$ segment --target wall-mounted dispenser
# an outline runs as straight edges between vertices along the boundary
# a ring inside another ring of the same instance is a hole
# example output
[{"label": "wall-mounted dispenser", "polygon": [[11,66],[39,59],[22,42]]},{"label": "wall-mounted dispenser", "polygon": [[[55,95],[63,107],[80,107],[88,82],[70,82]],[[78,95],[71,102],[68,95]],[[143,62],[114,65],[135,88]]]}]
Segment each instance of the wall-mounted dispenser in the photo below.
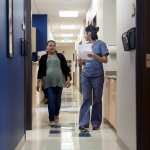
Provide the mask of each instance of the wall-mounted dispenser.
[{"label": "wall-mounted dispenser", "polygon": [[136,46],[136,28],[135,27],[128,30],[128,31],[122,34],[122,40],[125,52],[126,51],[128,51],[135,50]]}]

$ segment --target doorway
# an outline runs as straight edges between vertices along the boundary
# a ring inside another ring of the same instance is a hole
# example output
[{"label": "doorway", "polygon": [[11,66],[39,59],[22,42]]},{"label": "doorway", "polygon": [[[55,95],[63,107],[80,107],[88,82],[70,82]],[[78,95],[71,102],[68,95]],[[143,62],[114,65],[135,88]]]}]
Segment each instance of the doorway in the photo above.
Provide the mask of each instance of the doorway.
[{"label": "doorway", "polygon": [[[136,91],[136,97],[137,107],[136,105],[137,111],[137,150],[148,150],[150,135],[149,128],[150,124],[147,118],[150,109],[148,108],[150,101],[149,103],[150,95],[149,95],[150,77],[149,79],[150,73],[149,64],[145,64],[145,61],[146,57],[149,61],[149,51],[149,33],[150,31],[148,25],[149,27],[149,16],[144,14],[149,14],[149,10],[148,7],[150,2],[147,0],[142,0],[144,1],[137,0],[136,6],[137,6],[137,34],[137,41],[136,62],[136,86],[137,84]],[[27,119],[26,121],[27,125],[27,129],[31,129],[32,125],[32,106],[31,101],[32,103],[31,96],[31,90],[32,84],[25,89],[29,90],[26,95],[28,95],[28,99],[26,96],[26,100]],[[32,13],[28,13],[31,11],[31,6],[29,1],[25,4],[29,6],[27,12],[30,17]],[[31,61],[30,62],[28,68],[27,67],[28,73],[30,70],[30,76],[31,74]],[[26,22],[28,23],[28,27],[31,26],[31,21],[29,20]],[[31,52],[29,50],[29,53],[28,58],[31,60]],[[31,37],[29,36],[31,32],[31,31],[27,31],[27,37]],[[31,77],[32,76],[28,77],[29,81],[31,81]],[[28,45],[25,45],[30,47],[31,46],[28,42]],[[28,41],[29,42],[32,40]]]}]

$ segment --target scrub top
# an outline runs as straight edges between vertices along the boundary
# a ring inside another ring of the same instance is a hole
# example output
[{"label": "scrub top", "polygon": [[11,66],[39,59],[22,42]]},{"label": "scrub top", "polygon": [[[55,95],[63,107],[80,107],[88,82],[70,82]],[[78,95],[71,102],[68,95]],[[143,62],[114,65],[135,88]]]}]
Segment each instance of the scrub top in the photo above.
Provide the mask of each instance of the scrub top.
[{"label": "scrub top", "polygon": [[[98,77],[104,75],[103,64],[100,62],[94,59],[92,60],[86,60],[85,65],[83,71],[83,75],[87,77]],[[103,41],[99,40],[98,40],[94,42],[92,46],[92,51],[96,54],[100,56],[108,56],[109,54],[108,49],[106,45]]]}]

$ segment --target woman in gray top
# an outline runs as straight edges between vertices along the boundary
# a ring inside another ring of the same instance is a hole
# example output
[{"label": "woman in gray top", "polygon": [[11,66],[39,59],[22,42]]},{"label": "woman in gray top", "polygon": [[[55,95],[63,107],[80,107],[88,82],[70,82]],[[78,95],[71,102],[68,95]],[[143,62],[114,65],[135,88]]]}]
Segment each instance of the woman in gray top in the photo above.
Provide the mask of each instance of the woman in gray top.
[{"label": "woman in gray top", "polygon": [[46,90],[48,98],[48,105],[49,117],[50,125],[54,125],[57,121],[58,122],[59,117],[59,113],[61,104],[61,99],[62,91],[64,86],[69,87],[70,85],[71,76],[70,75],[70,70],[68,66],[67,67],[67,62],[64,56],[64,55],[61,54],[56,52],[56,42],[52,40],[49,40],[47,44],[47,54],[42,56],[39,62],[38,78],[37,87],[38,92],[41,84],[41,80],[45,81],[44,82],[44,87]]}]

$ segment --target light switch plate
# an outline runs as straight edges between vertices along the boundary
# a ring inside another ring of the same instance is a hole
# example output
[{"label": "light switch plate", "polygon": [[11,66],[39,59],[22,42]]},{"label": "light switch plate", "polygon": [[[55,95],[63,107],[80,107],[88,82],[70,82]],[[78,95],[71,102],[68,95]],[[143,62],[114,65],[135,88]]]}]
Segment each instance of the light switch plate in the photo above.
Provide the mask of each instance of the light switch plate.
[{"label": "light switch plate", "polygon": [[146,68],[150,68],[150,54],[146,54]]}]

